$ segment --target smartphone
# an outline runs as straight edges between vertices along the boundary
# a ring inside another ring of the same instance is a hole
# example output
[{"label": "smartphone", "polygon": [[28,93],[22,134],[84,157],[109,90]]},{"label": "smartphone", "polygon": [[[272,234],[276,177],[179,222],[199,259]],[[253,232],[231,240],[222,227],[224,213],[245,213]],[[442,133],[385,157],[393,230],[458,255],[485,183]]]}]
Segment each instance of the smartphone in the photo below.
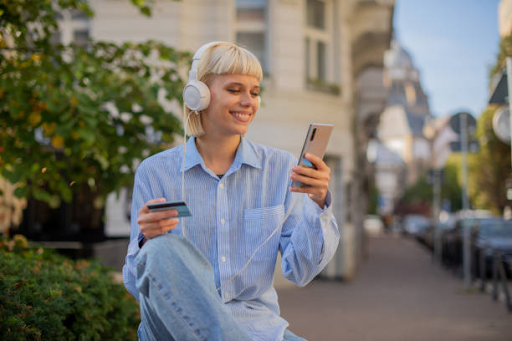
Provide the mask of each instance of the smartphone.
[{"label": "smartphone", "polygon": [[175,209],[178,211],[178,215],[172,218],[188,217],[192,215],[185,202],[183,201],[179,201],[177,202],[166,202],[162,203],[148,204],[148,209],[152,212],[167,210],[171,209]]},{"label": "smartphone", "polygon": [[[305,154],[308,153],[312,154],[320,158],[323,158],[326,150],[329,139],[333,129],[333,125],[331,124],[311,123],[309,127],[303,147],[298,162],[298,166],[302,166],[312,168],[316,168],[311,162],[304,157]],[[291,187],[304,187],[308,185],[302,183],[297,181],[293,181]]]}]

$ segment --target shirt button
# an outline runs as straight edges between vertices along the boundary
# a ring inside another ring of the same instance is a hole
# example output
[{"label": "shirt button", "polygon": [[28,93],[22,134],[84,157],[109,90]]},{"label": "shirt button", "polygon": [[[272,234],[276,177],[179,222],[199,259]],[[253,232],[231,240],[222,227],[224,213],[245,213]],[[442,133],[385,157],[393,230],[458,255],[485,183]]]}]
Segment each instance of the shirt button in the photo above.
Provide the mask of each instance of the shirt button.
[{"label": "shirt button", "polygon": [[224,187],[224,186],[221,182],[221,184],[219,184],[219,186],[222,190]]},{"label": "shirt button", "polygon": [[225,224],[225,219],[221,219],[221,224]]},{"label": "shirt button", "polygon": [[227,260],[225,256],[223,256],[222,255],[221,260],[224,264],[226,261]]}]

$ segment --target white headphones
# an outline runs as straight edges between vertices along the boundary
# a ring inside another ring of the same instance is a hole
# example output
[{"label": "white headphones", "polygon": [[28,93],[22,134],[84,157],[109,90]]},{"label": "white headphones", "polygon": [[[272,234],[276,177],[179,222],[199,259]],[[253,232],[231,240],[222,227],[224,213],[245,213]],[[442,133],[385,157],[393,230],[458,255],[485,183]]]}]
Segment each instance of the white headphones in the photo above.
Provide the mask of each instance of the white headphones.
[{"label": "white headphones", "polygon": [[210,92],[208,86],[204,83],[198,80],[197,79],[197,65],[204,51],[213,45],[214,45],[220,42],[210,42],[200,47],[196,52],[193,57],[192,65],[189,74],[189,80],[184,89],[182,93],[185,105],[191,110],[196,112],[196,113],[207,108],[210,102]]},{"label": "white headphones", "polygon": [[[210,92],[208,86],[204,83],[198,80],[197,79],[197,65],[205,50],[212,46],[222,42],[214,41],[216,42],[211,42],[204,45],[199,48],[194,55],[191,68],[189,72],[189,78],[188,82],[184,88],[182,94],[185,105],[192,111],[198,112],[207,108],[210,102]],[[261,99],[258,95],[258,103],[261,103]]]}]

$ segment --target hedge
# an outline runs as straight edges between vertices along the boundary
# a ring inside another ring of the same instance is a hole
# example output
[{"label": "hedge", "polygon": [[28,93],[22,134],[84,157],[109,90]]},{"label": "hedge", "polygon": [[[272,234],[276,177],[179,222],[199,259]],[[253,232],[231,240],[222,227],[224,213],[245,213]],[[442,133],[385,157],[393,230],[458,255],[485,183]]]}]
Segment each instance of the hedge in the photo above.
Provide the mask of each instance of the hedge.
[{"label": "hedge", "polygon": [[0,340],[137,340],[136,331],[140,320],[137,302],[126,291],[122,285],[113,283],[110,271],[95,261],[81,260],[74,261],[47,249],[28,246],[27,240],[21,236],[16,236],[11,240],[0,238]]}]

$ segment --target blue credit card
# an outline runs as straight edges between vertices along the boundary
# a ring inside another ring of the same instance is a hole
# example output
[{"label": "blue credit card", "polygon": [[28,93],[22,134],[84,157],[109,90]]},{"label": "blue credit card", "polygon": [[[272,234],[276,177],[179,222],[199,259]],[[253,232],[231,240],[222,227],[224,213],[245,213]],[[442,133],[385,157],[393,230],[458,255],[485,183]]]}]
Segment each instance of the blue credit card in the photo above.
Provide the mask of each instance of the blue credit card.
[{"label": "blue credit card", "polygon": [[177,202],[168,202],[162,203],[148,204],[148,209],[152,212],[162,211],[172,209],[174,209],[178,211],[178,215],[174,218],[184,217],[188,217],[192,215],[185,202],[181,201]]}]

